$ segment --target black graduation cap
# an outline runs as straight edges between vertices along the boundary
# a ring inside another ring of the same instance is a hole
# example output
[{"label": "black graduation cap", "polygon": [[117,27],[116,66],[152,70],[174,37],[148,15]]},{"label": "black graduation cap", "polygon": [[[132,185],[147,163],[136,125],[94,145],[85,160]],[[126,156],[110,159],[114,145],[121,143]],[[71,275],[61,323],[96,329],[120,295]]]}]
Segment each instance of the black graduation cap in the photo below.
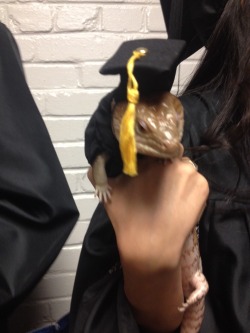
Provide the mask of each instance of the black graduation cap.
[{"label": "black graduation cap", "polygon": [[169,38],[180,39],[185,40],[187,43],[185,52],[183,58],[184,59],[191,55],[203,46],[205,46],[228,0],[160,0]]},{"label": "black graduation cap", "polygon": [[100,73],[106,75],[114,75],[119,74],[121,78],[120,88],[126,93],[127,82],[128,78],[127,71],[127,64],[134,51],[140,49],[146,49],[146,55],[135,62],[134,69],[134,75],[139,85],[139,89],[140,95],[158,91],[170,91],[173,83],[177,67],[179,63],[183,52],[185,48],[186,42],[181,40],[159,39],[139,39],[123,42],[116,52],[104,65],[100,70]]},{"label": "black graduation cap", "polygon": [[103,74],[120,74],[121,81],[118,90],[126,96],[128,102],[126,110],[121,121],[119,144],[124,166],[123,172],[132,176],[137,174],[136,159],[136,147],[134,127],[135,127],[136,109],[136,105],[142,95],[155,93],[161,91],[170,91],[174,80],[176,69],[179,62],[186,43],[180,40],[154,39],[141,39],[139,40],[133,40],[124,42],[117,51],[106,63],[99,71]]}]

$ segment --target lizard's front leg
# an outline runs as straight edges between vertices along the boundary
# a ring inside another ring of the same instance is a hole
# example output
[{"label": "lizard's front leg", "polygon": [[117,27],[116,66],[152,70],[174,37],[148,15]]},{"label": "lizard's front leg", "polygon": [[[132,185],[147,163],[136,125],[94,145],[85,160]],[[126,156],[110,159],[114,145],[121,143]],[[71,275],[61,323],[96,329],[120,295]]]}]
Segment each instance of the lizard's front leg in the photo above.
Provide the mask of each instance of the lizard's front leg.
[{"label": "lizard's front leg", "polygon": [[198,240],[196,230],[194,229],[187,239],[183,250],[182,257],[182,278],[183,292],[186,300],[179,309],[179,311],[184,312],[180,333],[199,333],[204,314],[205,296],[208,291],[208,284],[205,277],[202,272],[202,266],[200,257]]},{"label": "lizard's front leg", "polygon": [[190,286],[190,289],[194,290],[191,293],[188,297],[185,303],[184,302],[180,308],[179,306],[179,311],[182,312],[186,310],[189,306],[199,302],[200,300],[204,299],[209,289],[207,281],[203,273],[199,270],[192,276],[192,277],[189,282]]},{"label": "lizard's front leg", "polygon": [[111,188],[108,184],[108,180],[105,168],[106,162],[108,160],[108,156],[106,154],[102,154],[97,156],[92,166],[93,172],[93,176],[95,184],[95,195],[98,196],[99,200],[102,201],[107,202],[111,197]]}]

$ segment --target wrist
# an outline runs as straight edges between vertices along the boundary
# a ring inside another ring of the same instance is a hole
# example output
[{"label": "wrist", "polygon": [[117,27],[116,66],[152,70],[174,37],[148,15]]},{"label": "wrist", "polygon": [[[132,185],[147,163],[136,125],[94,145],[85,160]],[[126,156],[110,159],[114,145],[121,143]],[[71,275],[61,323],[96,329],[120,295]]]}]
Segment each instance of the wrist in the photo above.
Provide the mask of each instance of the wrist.
[{"label": "wrist", "polygon": [[146,331],[154,333],[162,333],[173,332],[180,326],[182,319],[182,314],[178,311],[178,307],[183,301],[183,297],[181,279],[181,270],[180,265],[174,269],[168,269],[160,271],[156,273],[146,274],[138,270],[131,272],[131,269],[124,269],[124,288],[126,296],[132,308],[137,321]]},{"label": "wrist", "polygon": [[123,268],[132,275],[136,274],[147,277],[152,275],[161,276],[175,270],[179,267],[186,238],[179,233],[167,241],[161,240],[159,236],[147,238],[146,240],[142,238],[138,242],[138,238],[130,240],[129,239],[128,235],[120,234],[121,237],[117,236],[117,244]]}]

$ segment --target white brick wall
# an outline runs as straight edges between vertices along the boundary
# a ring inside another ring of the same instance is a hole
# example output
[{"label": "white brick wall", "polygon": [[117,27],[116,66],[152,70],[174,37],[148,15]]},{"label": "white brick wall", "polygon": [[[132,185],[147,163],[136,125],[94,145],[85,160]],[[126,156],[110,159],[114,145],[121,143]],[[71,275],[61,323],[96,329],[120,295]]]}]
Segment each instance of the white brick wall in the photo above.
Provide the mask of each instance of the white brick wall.
[{"label": "white brick wall", "polygon": [[[60,254],[47,273],[32,293],[13,315],[11,333],[24,333],[31,329],[39,327],[55,321],[68,311],[76,268],[83,238],[93,211],[97,203],[90,185],[86,177],[86,173],[88,165],[84,155],[84,131],[90,115],[95,109],[100,98],[119,82],[117,77],[103,77],[98,72],[99,68],[124,40],[139,38],[160,37],[167,38],[165,27],[158,0],[44,0],[0,0],[0,20],[8,26],[14,34],[20,48],[28,83],[41,113],[47,126],[77,205],[80,211],[80,219]],[[196,63],[199,53],[180,66],[181,84],[186,80]]]}]

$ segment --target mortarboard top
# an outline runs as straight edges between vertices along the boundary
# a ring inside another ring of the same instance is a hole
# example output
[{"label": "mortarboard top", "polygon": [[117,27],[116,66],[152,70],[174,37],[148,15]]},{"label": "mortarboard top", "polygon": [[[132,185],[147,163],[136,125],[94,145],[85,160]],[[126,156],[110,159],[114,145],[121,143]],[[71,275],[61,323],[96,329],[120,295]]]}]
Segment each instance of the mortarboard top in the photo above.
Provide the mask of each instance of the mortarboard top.
[{"label": "mortarboard top", "polygon": [[146,94],[152,94],[156,92],[165,92],[171,90],[175,75],[176,68],[179,63],[186,43],[180,40],[154,39],[143,39],[124,42],[117,51],[104,65],[100,70],[100,74],[110,74],[112,75],[119,74],[121,79],[118,89],[121,95],[120,99],[127,99],[127,107],[121,121],[119,142],[120,150],[123,162],[123,172],[131,176],[135,176],[137,172],[136,155],[137,151],[135,139],[135,128],[136,106],[139,101],[140,97]]},{"label": "mortarboard top", "polygon": [[126,66],[130,57],[135,49],[145,48],[147,51],[146,55],[135,61],[133,73],[139,85],[139,89],[140,95],[151,92],[162,91],[170,91],[174,80],[176,69],[178,65],[186,43],[181,40],[157,39],[142,39],[138,40],[134,40],[123,42],[114,55],[106,62],[100,70],[100,73],[106,75],[114,75],[119,74],[121,79],[120,88],[126,93],[127,82],[128,78]]},{"label": "mortarboard top", "polygon": [[187,43],[183,59],[188,57],[206,44],[228,0],[160,0],[163,14],[168,32],[168,37],[171,38],[185,40]]}]

